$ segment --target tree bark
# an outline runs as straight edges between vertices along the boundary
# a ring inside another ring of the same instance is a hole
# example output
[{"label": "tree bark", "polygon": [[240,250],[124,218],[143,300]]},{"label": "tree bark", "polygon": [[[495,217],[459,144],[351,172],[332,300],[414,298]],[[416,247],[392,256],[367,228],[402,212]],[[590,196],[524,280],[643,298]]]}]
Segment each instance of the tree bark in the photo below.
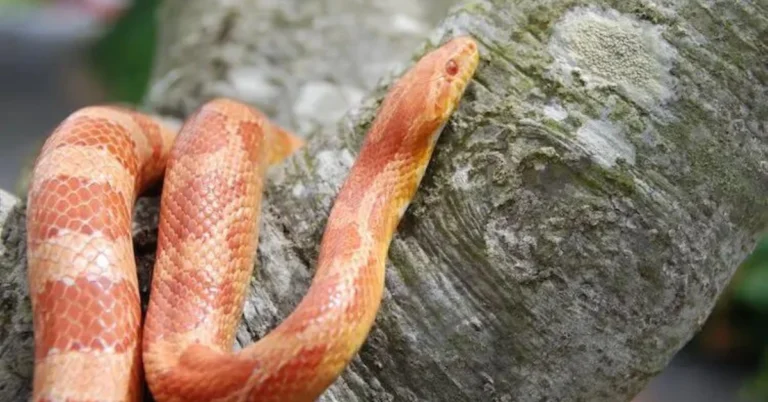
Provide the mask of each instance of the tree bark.
[{"label": "tree bark", "polygon": [[[446,11],[452,1],[370,1],[166,0],[160,17],[161,33],[153,84],[146,104],[155,113],[182,118],[212,96],[233,96],[260,107],[279,122],[309,137],[307,148],[270,172],[263,213],[258,263],[237,341],[244,345],[264,335],[290,313],[308,288],[326,216],[389,83],[421,53],[456,33],[469,33],[481,44],[481,66],[458,111],[444,131],[421,188],[403,220],[389,254],[384,301],[368,341],[341,378],[323,395],[322,401],[629,401],[699,329],[740,261],[748,254],[768,217],[768,69],[768,6],[761,2],[720,2],[713,0],[506,0],[472,0]],[[29,392],[32,356],[30,311],[26,293],[24,247],[24,207],[12,196],[0,193],[4,207],[0,265],[0,400],[22,400]],[[142,290],[145,294],[154,252],[157,197],[144,197],[137,208],[135,231]]]}]

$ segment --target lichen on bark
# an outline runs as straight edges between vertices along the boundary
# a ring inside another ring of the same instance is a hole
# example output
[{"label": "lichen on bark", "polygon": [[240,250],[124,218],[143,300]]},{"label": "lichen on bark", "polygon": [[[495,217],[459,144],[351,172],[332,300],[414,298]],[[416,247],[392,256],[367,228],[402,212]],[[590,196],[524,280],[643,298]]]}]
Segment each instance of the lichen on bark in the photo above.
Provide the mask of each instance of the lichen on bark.
[{"label": "lichen on bark", "polygon": [[[482,63],[459,109],[444,132],[420,190],[402,222],[389,254],[386,294],[374,328],[358,357],[324,396],[325,401],[372,401],[385,400],[610,401],[631,399],[696,332],[766,221],[766,132],[768,128],[768,72],[760,64],[768,44],[759,38],[768,28],[768,10],[745,2],[670,1],[476,0],[457,4],[434,30],[425,29],[435,16],[397,2],[297,1],[168,1],[164,4],[155,84],[146,104],[155,111],[182,117],[211,96],[236,96],[268,111],[275,120],[308,136],[308,147],[270,173],[263,215],[259,260],[238,338],[242,344],[264,335],[292,310],[307,289],[327,213],[387,87],[409,62],[450,35],[466,32],[481,43]],[[151,267],[154,214],[144,206],[136,227],[140,267]],[[450,2],[433,2],[434,10],[443,10]],[[355,106],[336,124],[339,111]],[[14,250],[13,236],[7,237],[6,249]],[[326,113],[313,115],[314,106]]]}]

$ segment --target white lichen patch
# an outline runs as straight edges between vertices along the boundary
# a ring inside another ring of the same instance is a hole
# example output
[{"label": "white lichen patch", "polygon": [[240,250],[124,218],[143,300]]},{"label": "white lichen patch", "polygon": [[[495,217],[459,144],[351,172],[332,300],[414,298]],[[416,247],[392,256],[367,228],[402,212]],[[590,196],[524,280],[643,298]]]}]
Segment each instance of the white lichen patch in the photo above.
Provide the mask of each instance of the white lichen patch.
[{"label": "white lichen patch", "polygon": [[0,222],[4,222],[7,218],[11,211],[16,205],[20,200],[12,194],[0,188]]},{"label": "white lichen patch", "polygon": [[606,168],[614,167],[618,159],[622,159],[630,164],[635,164],[635,148],[626,138],[622,129],[609,121],[599,120],[589,120],[576,131],[577,141],[584,146],[594,161]]},{"label": "white lichen patch", "polygon": [[545,116],[555,121],[561,121],[567,118],[568,114],[567,110],[563,108],[560,104],[556,103],[552,103],[543,107],[543,112]]},{"label": "white lichen patch", "polygon": [[[12,194],[0,188],[0,226],[4,224],[13,209],[20,200]],[[2,242],[0,242],[0,255],[4,254],[6,253],[5,244]]]},{"label": "white lichen patch", "polygon": [[299,183],[299,184],[294,185],[292,189],[292,195],[297,198],[302,196],[306,193],[306,188],[303,184]]},{"label": "white lichen patch", "polygon": [[[354,162],[354,157],[348,150],[344,149],[342,150],[325,150],[318,153],[316,157],[316,167],[318,176],[332,180],[336,180],[340,186],[342,180],[346,177],[350,168]],[[332,193],[335,189],[327,189]]]},{"label": "white lichen patch", "polygon": [[471,190],[473,187],[469,177],[469,173],[471,168],[469,165],[456,169],[452,177],[452,181],[455,188],[463,190]]},{"label": "white lichen patch", "polygon": [[591,7],[581,7],[568,11],[555,26],[547,49],[554,59],[549,72],[569,85],[574,83],[573,75],[577,72],[588,87],[616,87],[626,96],[637,104],[645,108],[652,109],[674,97],[676,79],[669,73],[677,57],[677,51],[662,37],[663,27],[633,17],[614,10]]}]

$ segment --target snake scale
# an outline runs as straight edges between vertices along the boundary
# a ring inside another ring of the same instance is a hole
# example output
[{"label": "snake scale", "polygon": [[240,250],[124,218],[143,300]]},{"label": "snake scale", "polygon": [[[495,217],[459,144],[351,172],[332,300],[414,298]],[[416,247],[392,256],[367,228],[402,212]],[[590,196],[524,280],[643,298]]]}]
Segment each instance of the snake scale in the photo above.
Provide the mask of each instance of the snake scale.
[{"label": "snake scale", "polygon": [[[267,168],[301,149],[304,141],[275,124],[255,108],[230,99],[210,99],[186,120],[178,135],[140,112],[109,106],[89,106],[73,112],[51,133],[36,162],[28,195],[28,274],[33,313],[35,352],[33,401],[142,401],[144,380],[156,401],[311,401],[317,399],[337,378],[362,345],[372,327],[383,295],[385,262],[392,237],[425,172],[440,132],[459,102],[479,62],[477,44],[467,36],[455,37],[424,56],[388,90],[352,167],[333,204],[321,242],[316,271],[306,296],[283,322],[259,341],[237,352],[231,351],[256,256],[263,184]],[[132,208],[138,196],[158,180],[163,180],[156,256],[146,317],[142,317],[131,233]]]}]

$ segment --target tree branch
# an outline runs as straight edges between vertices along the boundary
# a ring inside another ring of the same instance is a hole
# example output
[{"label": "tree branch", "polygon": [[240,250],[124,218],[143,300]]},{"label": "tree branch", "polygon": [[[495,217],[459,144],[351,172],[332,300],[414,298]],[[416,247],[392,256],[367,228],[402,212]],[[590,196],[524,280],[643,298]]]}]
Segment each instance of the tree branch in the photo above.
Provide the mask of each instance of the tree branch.
[{"label": "tree branch", "polygon": [[[482,62],[460,108],[443,133],[427,175],[392,244],[384,302],[367,343],[340,380],[324,396],[323,401],[450,400],[533,401],[537,400],[602,401],[629,400],[657,373],[700,327],[740,260],[745,257],[767,222],[766,133],[768,126],[768,73],[760,63],[768,45],[760,35],[768,29],[768,9],[743,2],[708,4],[693,0],[663,1],[481,0],[462,3],[430,34],[428,19],[396,2],[391,6],[327,0],[312,2],[166,0],[161,19],[162,33],[149,107],[164,114],[183,117],[209,97],[224,95],[243,99],[269,112],[277,121],[310,137],[307,148],[271,172],[265,203],[258,266],[237,340],[245,344],[263,335],[286,317],[307,290],[326,216],[393,73],[376,85],[394,61],[404,62],[458,32],[472,34],[481,44]],[[1,324],[0,397],[26,395],[31,369],[29,310],[21,277],[23,208],[18,208],[4,221],[1,301],[10,307]],[[156,198],[145,198],[137,209],[136,247],[145,286],[153,253]],[[358,107],[336,122],[351,104]]]}]

